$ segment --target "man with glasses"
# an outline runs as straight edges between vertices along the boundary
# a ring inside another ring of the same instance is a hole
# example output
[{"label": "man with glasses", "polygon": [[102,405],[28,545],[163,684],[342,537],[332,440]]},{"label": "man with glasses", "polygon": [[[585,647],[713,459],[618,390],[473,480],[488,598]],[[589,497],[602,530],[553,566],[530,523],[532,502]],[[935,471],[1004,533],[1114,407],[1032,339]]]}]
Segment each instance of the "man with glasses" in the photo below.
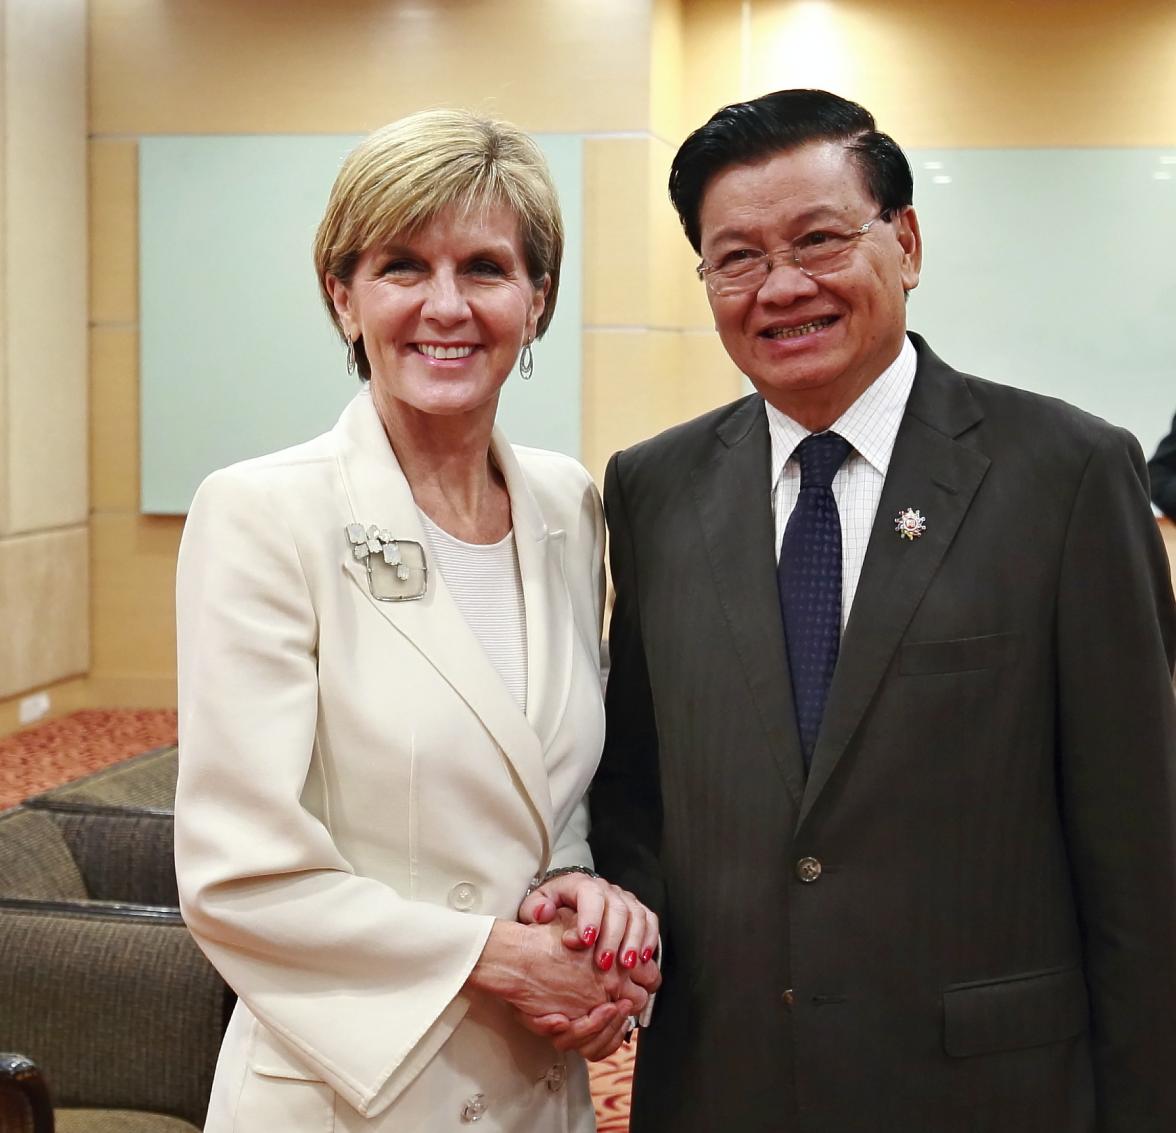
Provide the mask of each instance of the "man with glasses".
[{"label": "man with glasses", "polygon": [[918,284],[922,249],[907,160],[862,107],[826,92],[787,90],[723,109],[684,142],[669,183],[725,348],[757,393],[612,457],[605,488],[614,588],[606,750],[591,796],[596,867],[662,915],[664,984],[638,1049],[632,1133],[1169,1133],[1176,1128],[1176,617],[1166,559],[1148,506],[1144,458],[1129,434],[1066,405],[954,371],[906,328],[905,295]]}]

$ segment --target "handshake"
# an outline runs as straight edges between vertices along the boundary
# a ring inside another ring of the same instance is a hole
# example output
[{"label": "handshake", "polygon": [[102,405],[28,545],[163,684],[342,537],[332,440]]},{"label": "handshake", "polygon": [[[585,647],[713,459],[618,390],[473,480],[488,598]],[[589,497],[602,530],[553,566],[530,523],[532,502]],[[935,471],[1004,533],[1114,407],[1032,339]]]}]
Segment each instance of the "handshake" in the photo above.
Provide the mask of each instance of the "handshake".
[{"label": "handshake", "polygon": [[614,1052],[632,1028],[631,1016],[642,1012],[662,979],[654,958],[658,944],[658,917],[628,892],[586,872],[570,871],[551,875],[526,895],[518,910],[518,924],[497,920],[467,984],[472,987],[501,997],[514,1007],[523,1026],[551,1040],[558,1050],[575,1050],[588,1060],[601,1059]]}]

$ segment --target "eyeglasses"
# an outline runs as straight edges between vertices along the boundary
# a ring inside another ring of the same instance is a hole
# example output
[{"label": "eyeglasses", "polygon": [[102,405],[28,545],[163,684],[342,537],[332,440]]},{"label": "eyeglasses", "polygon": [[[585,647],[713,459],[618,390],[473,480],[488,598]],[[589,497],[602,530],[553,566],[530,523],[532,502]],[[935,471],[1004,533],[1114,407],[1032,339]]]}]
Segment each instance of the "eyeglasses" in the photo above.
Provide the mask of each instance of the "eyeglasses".
[{"label": "eyeglasses", "polygon": [[809,277],[818,277],[839,269],[845,264],[856,242],[880,220],[887,222],[891,219],[889,209],[849,233],[839,233],[821,229],[806,233],[796,240],[772,252],[760,252],[744,249],[729,254],[715,265],[702,260],[696,267],[697,275],[714,295],[721,296],[756,291],[766,282],[778,259],[789,262]]}]

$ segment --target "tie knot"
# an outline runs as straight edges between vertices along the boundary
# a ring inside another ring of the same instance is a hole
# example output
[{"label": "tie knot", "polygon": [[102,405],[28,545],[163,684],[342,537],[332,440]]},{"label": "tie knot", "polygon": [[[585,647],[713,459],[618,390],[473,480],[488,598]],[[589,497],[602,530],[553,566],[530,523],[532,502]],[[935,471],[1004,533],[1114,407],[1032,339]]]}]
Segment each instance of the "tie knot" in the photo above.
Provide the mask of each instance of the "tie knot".
[{"label": "tie knot", "polygon": [[819,434],[811,434],[802,441],[793,452],[800,465],[801,473],[801,489],[812,488],[829,488],[837,471],[852,449],[849,442],[836,433],[826,431]]}]

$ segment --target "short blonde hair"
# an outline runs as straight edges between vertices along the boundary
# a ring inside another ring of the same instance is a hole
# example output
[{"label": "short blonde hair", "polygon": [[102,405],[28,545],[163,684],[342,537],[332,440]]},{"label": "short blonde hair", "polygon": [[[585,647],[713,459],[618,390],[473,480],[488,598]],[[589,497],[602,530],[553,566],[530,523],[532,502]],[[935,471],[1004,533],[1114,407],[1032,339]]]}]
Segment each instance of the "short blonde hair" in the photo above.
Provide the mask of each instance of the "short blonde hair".
[{"label": "short blonde hair", "polygon": [[[564,239],[557,193],[544,157],[535,142],[518,127],[458,109],[430,109],[399,119],[370,134],[348,155],[335,181],[314,241],[314,259],[322,298],[340,334],[345,335],[326,284],[328,274],[349,285],[359,260],[367,251],[419,231],[446,208],[471,209],[502,203],[517,215],[526,268],[532,284],[539,289],[548,281],[545,306],[537,326],[537,337],[546,331],[555,309]],[[356,342],[356,359],[363,377],[371,377],[362,342]]]}]

